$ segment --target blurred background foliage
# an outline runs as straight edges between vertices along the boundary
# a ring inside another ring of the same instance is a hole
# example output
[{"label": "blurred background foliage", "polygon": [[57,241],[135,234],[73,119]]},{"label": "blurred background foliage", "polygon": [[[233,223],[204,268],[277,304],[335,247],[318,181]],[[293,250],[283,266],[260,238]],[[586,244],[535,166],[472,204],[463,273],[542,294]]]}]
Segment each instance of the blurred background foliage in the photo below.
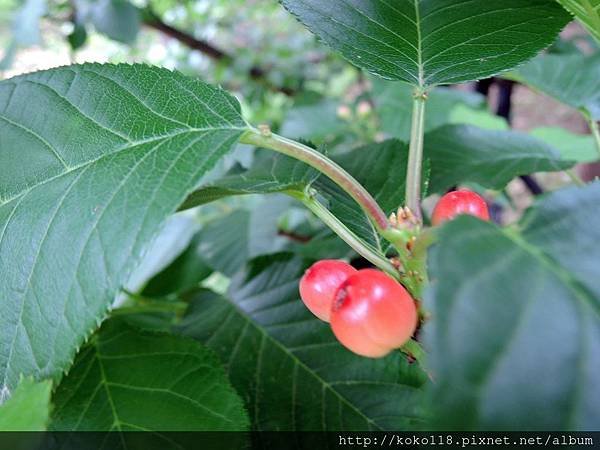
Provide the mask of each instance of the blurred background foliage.
[{"label": "blurred background foliage", "polygon": [[[359,70],[325,47],[274,0],[0,0],[0,78],[61,65],[94,61],[103,63],[136,62],[164,66],[224,87],[239,98],[247,120],[254,124],[266,123],[276,132],[334,153],[344,153],[368,143],[394,137],[407,142],[410,128],[411,87],[374,78]],[[296,252],[311,259],[353,256],[352,251],[293,199],[280,195],[273,197],[247,196],[225,199],[173,216],[129,286],[130,291],[141,292],[151,275],[164,271],[146,287],[146,293],[159,295],[165,278],[179,282],[182,290],[201,281],[222,293],[229,277],[239,271],[248,259],[281,251]],[[440,87],[431,92],[427,107],[427,132],[448,124],[466,124],[489,130],[524,130],[580,163],[595,162],[598,154],[584,117],[576,110],[577,106],[564,104],[519,82],[530,75],[519,69],[502,79],[485,80],[458,86]],[[497,222],[512,223],[531,204],[533,196],[571,182],[563,171],[516,179],[500,192],[473,185],[469,186],[483,193],[492,202]],[[578,23],[572,22],[547,52],[568,57],[593,58],[598,46]],[[240,144],[205,181],[216,180],[226,174],[239,173],[274,156]],[[590,166],[581,165],[579,170],[585,175]],[[436,201],[432,197],[425,202],[426,209]]]}]

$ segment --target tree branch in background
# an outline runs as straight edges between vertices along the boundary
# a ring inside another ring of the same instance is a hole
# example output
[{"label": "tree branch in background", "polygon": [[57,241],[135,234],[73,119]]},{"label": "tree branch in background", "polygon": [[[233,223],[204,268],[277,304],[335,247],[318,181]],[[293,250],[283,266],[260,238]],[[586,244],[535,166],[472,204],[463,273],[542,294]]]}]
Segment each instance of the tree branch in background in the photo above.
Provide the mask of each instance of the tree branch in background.
[{"label": "tree branch in background", "polygon": [[[144,25],[161,32],[166,35],[177,40],[191,49],[199,51],[216,61],[226,61],[233,62],[234,58],[226,52],[203,40],[199,39],[172,26],[164,22],[155,14],[147,10],[142,13]],[[249,76],[253,79],[264,82],[270,89],[291,96],[295,94],[295,90],[287,87],[275,86],[269,83],[266,77],[268,73],[263,69],[254,65],[249,71]]]}]

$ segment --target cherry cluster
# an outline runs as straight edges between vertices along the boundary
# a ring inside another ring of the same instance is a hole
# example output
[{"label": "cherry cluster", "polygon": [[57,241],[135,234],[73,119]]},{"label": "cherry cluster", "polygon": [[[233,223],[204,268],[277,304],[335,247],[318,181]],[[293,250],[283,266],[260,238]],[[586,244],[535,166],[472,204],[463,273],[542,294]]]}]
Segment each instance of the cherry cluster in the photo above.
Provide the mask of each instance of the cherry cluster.
[{"label": "cherry cluster", "polygon": [[[330,323],[333,333],[342,345],[358,355],[375,358],[382,357],[405,344],[414,333],[418,324],[419,317],[415,301],[406,289],[390,276],[377,269],[368,269],[358,270],[341,260],[321,260],[312,265],[305,273],[300,282],[299,289],[302,300],[309,310],[320,319]],[[461,214],[473,215],[484,220],[490,220],[486,202],[478,195],[468,190],[461,190],[446,193],[435,206],[432,216],[432,225],[438,225]]]}]

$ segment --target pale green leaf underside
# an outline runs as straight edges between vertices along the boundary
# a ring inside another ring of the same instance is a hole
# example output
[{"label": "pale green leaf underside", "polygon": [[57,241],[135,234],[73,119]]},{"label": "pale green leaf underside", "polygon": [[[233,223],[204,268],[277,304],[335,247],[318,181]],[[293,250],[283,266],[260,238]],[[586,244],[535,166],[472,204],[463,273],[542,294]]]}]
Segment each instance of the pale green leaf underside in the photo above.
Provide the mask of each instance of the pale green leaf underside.
[{"label": "pale green leaf underside", "polygon": [[384,78],[401,80],[420,86],[454,83],[483,78],[513,67],[532,57],[552,42],[556,35],[569,19],[569,15],[557,3],[546,0],[329,0],[282,0],[283,5],[313,32],[354,64]]},{"label": "pale green leaf underside", "polygon": [[539,56],[522,67],[515,74],[517,80],[534,88],[565,104],[581,111],[587,116],[600,121],[600,52],[594,55],[588,56],[580,54],[551,54]]},{"label": "pale green leaf underside", "polygon": [[53,378],[68,367],[76,350],[101,320],[116,293],[165,219],[172,213],[215,162],[231,148],[245,128],[237,102],[223,91],[167,70],[139,65],[99,65],[87,64],[43,71],[0,82],[0,294],[0,387],[14,388],[21,374]]},{"label": "pale green leaf underside", "polygon": [[51,430],[61,431],[242,431],[248,429],[248,419],[242,401],[232,388],[218,360],[214,354],[194,341],[170,335],[139,331],[118,320],[108,321],[78,355],[67,377],[62,380],[53,398],[55,409],[52,415]]},{"label": "pale green leaf underside", "polygon": [[335,339],[328,325],[311,316],[298,297],[298,282],[302,272],[301,262],[286,255],[270,255],[254,263],[234,281],[226,298],[203,290],[193,298],[192,306],[180,329],[185,335],[194,337],[216,351],[221,358],[233,384],[246,401],[255,430],[348,430],[411,429],[424,420],[424,413],[421,407],[421,389],[427,378],[417,364],[410,365],[401,353],[395,352],[386,358],[373,360],[356,356],[343,348]]},{"label": "pale green leaf underside", "polygon": [[0,432],[13,431],[45,431],[48,424],[51,406],[50,400],[52,385],[51,381],[47,380],[36,382],[31,378],[24,378],[20,382],[11,397],[4,403],[0,407]]},{"label": "pale green leaf underside", "polygon": [[434,287],[429,297],[433,320],[426,329],[426,341],[432,352],[429,360],[436,382],[432,387],[438,425],[444,429],[519,430],[597,430],[600,423],[600,389],[597,381],[600,375],[600,272],[598,268],[600,228],[591,226],[599,221],[600,183],[595,183],[584,188],[570,188],[551,195],[530,212],[524,221],[520,235],[468,217],[459,218],[444,228],[439,245],[430,257]]},{"label": "pale green leaf underside", "polygon": [[600,0],[556,0],[561,4],[577,18],[595,38],[600,42]]}]

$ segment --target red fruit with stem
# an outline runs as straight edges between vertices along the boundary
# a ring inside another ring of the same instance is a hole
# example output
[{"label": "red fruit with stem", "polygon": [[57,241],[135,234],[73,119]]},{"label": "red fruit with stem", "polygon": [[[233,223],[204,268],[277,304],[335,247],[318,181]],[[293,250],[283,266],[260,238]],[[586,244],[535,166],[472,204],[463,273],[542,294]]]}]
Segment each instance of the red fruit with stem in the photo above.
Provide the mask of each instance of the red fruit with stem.
[{"label": "red fruit with stem", "polygon": [[461,214],[466,214],[475,216],[483,220],[489,220],[490,216],[486,202],[480,195],[468,190],[460,190],[450,192],[441,197],[434,209],[432,215],[432,224],[435,226],[452,219]]},{"label": "red fruit with stem", "polygon": [[353,352],[363,356],[375,358],[384,356],[394,349],[399,348],[408,341],[415,331],[418,321],[418,315],[414,300],[401,284],[392,278],[379,270],[371,269],[363,269],[352,275],[343,283],[336,292],[331,314],[331,327],[338,340],[346,347]]},{"label": "red fruit with stem", "polygon": [[321,260],[311,266],[305,273],[300,282],[299,288],[301,298],[309,310],[320,319],[324,321],[329,322],[330,315],[335,293],[340,285],[351,275],[357,272],[357,270],[343,261],[337,260]]}]

